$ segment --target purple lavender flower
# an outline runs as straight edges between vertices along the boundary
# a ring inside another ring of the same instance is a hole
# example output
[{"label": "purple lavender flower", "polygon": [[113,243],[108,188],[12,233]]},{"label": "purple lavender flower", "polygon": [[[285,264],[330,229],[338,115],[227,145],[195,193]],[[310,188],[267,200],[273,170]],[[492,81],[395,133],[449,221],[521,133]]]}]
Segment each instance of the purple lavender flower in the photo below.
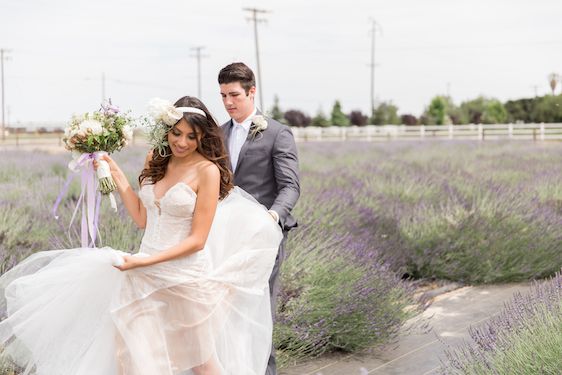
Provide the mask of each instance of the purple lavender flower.
[{"label": "purple lavender flower", "polygon": [[119,113],[120,112],[120,108],[119,107],[112,104],[111,99],[108,100],[108,101],[101,104],[102,110],[106,115],[114,115]]}]

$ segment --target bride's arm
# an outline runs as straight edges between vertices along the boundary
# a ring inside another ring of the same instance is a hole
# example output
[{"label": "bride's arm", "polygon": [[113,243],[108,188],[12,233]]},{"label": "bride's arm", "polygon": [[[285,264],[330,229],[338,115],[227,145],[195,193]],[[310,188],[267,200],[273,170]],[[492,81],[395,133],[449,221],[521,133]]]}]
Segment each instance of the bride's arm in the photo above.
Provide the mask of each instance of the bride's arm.
[{"label": "bride's arm", "polygon": [[202,168],[199,174],[199,181],[196,205],[194,210],[191,231],[190,235],[180,243],[166,250],[147,257],[137,257],[127,256],[123,265],[117,268],[124,270],[144,266],[148,266],[167,261],[192,254],[203,249],[205,245],[217,207],[220,190],[220,171],[213,163]]},{"label": "bride's arm", "polygon": [[[139,197],[130,184],[126,176],[114,160],[106,155],[101,158],[108,162],[112,176],[117,186],[117,190],[121,197],[123,203],[132,219],[139,228],[143,229],[146,225],[146,210]],[[146,169],[149,157],[148,155],[145,164]]]}]

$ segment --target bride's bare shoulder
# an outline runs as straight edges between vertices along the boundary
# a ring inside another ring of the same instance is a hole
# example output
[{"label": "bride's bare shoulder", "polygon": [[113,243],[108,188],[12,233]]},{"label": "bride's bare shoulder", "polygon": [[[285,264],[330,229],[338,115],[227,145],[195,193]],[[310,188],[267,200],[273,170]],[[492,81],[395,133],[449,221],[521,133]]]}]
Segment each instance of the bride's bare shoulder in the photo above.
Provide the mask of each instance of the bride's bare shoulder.
[{"label": "bride's bare shoulder", "polygon": [[218,166],[214,163],[206,159],[199,162],[197,167],[199,175],[200,174],[213,174],[218,173],[220,172]]}]

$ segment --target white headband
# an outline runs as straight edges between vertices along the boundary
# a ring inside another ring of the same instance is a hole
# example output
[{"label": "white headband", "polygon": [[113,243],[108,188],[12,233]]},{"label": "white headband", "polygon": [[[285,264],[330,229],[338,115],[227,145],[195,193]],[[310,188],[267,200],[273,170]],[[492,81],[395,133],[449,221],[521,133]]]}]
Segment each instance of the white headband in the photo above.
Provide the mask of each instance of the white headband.
[{"label": "white headband", "polygon": [[186,113],[192,113],[201,115],[206,117],[206,115],[204,111],[198,108],[192,107],[176,107],[175,109],[181,112]]}]

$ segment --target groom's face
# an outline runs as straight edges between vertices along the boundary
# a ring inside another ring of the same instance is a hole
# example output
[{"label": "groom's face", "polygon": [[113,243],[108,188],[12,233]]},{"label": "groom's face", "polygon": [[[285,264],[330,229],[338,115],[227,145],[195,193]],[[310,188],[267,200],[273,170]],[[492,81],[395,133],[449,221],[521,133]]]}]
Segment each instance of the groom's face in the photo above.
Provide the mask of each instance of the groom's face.
[{"label": "groom's face", "polygon": [[251,114],[254,109],[254,98],[256,90],[254,85],[247,94],[239,82],[233,82],[231,83],[221,84],[220,89],[223,102],[225,108],[231,117],[239,123],[243,121]]}]

